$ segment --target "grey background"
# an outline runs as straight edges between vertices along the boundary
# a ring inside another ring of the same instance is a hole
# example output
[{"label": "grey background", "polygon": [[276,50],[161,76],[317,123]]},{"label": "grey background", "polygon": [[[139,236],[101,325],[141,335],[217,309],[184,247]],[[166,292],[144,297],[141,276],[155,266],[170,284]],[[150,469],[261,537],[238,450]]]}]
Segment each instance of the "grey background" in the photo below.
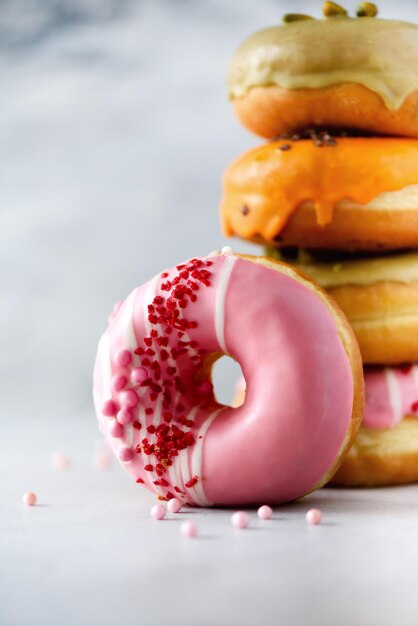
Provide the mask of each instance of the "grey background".
[{"label": "grey background", "polygon": [[[225,77],[227,64],[235,48],[251,31],[278,22],[289,8],[319,16],[321,3],[271,0],[103,0],[3,0],[0,4],[0,413],[7,419],[35,419],[46,415],[55,420],[74,419],[91,404],[91,371],[97,342],[113,303],[128,294],[131,289],[164,268],[193,255],[204,254],[223,244],[218,217],[222,171],[232,158],[261,140],[248,134],[235,119],[226,98]],[[379,3],[383,17],[418,19],[417,1],[394,2],[387,0]],[[234,249],[257,251],[256,247],[234,240]],[[353,11],[357,3],[352,1],[345,4]]]},{"label": "grey background", "polygon": [[[261,525],[252,516],[252,529],[242,534],[231,531],[228,511],[189,512],[182,515],[197,518],[203,537],[192,543],[179,539],[178,520],[154,525],[147,515],[152,498],[139,492],[116,464],[105,474],[90,467],[97,434],[91,399],[91,372],[97,342],[113,303],[162,268],[223,245],[217,211],[221,190],[221,172],[230,160],[258,141],[237,124],[225,94],[226,65],[235,48],[251,31],[280,21],[283,11],[303,11],[319,16],[321,3],[271,0],[2,0],[0,8],[0,626],[160,624],[258,624],[263,620],[283,624],[399,625],[417,623],[416,565],[418,488],[359,491],[323,491],[277,511],[270,525]],[[381,0],[381,16],[418,21],[418,2]],[[303,514],[313,503],[323,507],[326,524],[314,530],[306,527]],[[73,468],[65,474],[53,471],[49,458],[56,448],[69,455]],[[236,371],[230,367],[218,373],[219,396],[228,398]],[[31,510],[21,506],[21,495],[28,490],[37,491],[40,505]],[[231,243],[238,250],[257,251],[254,247],[238,241]],[[353,10],[356,2],[344,3]]]}]

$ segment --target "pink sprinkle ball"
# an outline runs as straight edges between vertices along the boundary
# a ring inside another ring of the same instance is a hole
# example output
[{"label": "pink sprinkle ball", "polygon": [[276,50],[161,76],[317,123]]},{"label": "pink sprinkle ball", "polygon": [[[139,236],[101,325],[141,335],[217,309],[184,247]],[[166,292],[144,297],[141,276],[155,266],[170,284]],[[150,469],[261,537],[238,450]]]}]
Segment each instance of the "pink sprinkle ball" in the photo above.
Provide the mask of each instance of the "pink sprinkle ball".
[{"label": "pink sprinkle ball", "polygon": [[271,508],[267,505],[263,505],[258,509],[257,514],[259,518],[259,519],[266,520],[271,519],[273,512]]},{"label": "pink sprinkle ball", "polygon": [[121,349],[116,352],[114,359],[115,363],[120,367],[125,367],[129,365],[132,361],[132,356],[130,351],[126,349]]},{"label": "pink sprinkle ball", "polygon": [[122,438],[124,434],[124,429],[122,425],[116,420],[113,420],[111,425],[109,429],[109,434],[114,438]]},{"label": "pink sprinkle ball", "polygon": [[131,375],[131,380],[135,383],[141,383],[145,381],[149,376],[149,374],[148,370],[144,367],[137,367],[132,370]]},{"label": "pink sprinkle ball", "polygon": [[181,501],[177,498],[173,498],[168,501],[167,505],[167,509],[168,509],[170,513],[177,513],[181,510],[182,506],[182,505]]},{"label": "pink sprinkle ball", "polygon": [[197,393],[200,395],[209,395],[212,391],[213,387],[211,383],[208,381],[204,381],[200,383],[199,383],[197,387]]},{"label": "pink sprinkle ball", "polygon": [[119,400],[122,407],[133,408],[137,406],[139,402],[139,396],[133,389],[122,391],[119,395]]},{"label": "pink sprinkle ball", "polygon": [[120,460],[125,463],[132,461],[133,457],[133,452],[130,448],[126,446],[122,446],[119,450],[118,455]]},{"label": "pink sprinkle ball", "polygon": [[117,407],[114,401],[112,400],[108,400],[104,402],[103,403],[101,408],[102,410],[102,414],[107,417],[112,417],[116,415],[117,411]]},{"label": "pink sprinkle ball", "polygon": [[127,379],[124,375],[120,374],[117,374],[112,377],[111,381],[111,385],[114,391],[118,392],[125,388],[127,384]]},{"label": "pink sprinkle ball", "polygon": [[92,459],[92,464],[96,469],[104,471],[110,468],[112,461],[112,457],[110,453],[106,450],[100,450],[95,452]]},{"label": "pink sprinkle ball", "polygon": [[231,522],[234,527],[239,529],[243,529],[248,527],[249,523],[249,516],[246,512],[240,511],[238,511],[233,514],[231,518]]},{"label": "pink sprinkle ball", "polygon": [[69,468],[70,467],[70,463],[69,459],[66,455],[61,452],[54,452],[51,457],[51,462],[53,467],[60,470],[65,470]]},{"label": "pink sprinkle ball", "polygon": [[128,408],[125,407],[120,410],[117,414],[117,420],[119,424],[126,425],[130,424],[133,420],[134,417],[132,411]]},{"label": "pink sprinkle ball", "polygon": [[155,520],[163,520],[166,514],[166,510],[164,506],[160,504],[159,504],[152,506],[150,513],[151,517]]},{"label": "pink sprinkle ball", "polygon": [[196,523],[193,521],[186,521],[181,524],[180,529],[181,534],[185,537],[189,538],[193,538],[197,537],[198,533],[198,529]]},{"label": "pink sprinkle ball", "polygon": [[320,510],[315,508],[309,510],[306,515],[306,520],[308,524],[313,525],[317,525],[321,523],[322,519],[322,514]]},{"label": "pink sprinkle ball", "polygon": [[28,506],[33,506],[36,504],[37,498],[36,494],[32,492],[28,492],[23,495],[22,501],[23,503],[24,504]]}]

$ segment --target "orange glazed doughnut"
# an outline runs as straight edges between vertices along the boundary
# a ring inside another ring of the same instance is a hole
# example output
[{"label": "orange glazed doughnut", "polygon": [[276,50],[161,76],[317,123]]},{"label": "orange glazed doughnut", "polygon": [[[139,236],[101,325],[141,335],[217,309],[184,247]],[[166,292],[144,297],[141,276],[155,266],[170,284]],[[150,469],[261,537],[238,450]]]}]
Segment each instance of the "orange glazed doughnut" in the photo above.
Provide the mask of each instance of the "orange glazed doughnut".
[{"label": "orange glazed doughnut", "polygon": [[224,233],[228,236],[236,235],[247,240],[279,246],[296,246],[308,248],[343,250],[386,250],[418,247],[418,140],[403,138],[360,138],[346,137],[335,140],[328,135],[326,141],[310,140],[273,142],[247,152],[231,163],[224,176],[224,191],[220,209]]},{"label": "orange glazed doughnut", "polygon": [[418,26],[410,23],[366,17],[359,19],[339,16],[328,19],[296,21],[263,30],[252,35],[238,49],[230,64],[228,75],[228,88],[237,116],[246,128],[260,136],[272,139],[282,134],[313,126],[331,128],[352,128],[366,130],[373,133],[418,137]]}]

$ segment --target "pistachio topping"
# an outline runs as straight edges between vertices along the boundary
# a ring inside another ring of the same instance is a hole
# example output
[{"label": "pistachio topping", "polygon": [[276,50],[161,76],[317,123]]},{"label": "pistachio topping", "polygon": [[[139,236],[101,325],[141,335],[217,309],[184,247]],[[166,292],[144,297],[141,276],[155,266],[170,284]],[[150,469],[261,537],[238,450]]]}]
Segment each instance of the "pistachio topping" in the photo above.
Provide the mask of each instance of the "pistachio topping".
[{"label": "pistachio topping", "polygon": [[290,23],[305,20],[310,20],[314,19],[314,18],[308,15],[302,14],[298,14],[288,13],[290,14],[285,14],[281,20],[285,23]]},{"label": "pistachio topping", "polygon": [[323,15],[326,17],[331,17],[338,16],[347,15],[347,11],[341,6],[336,3],[330,1],[326,1],[323,5]]},{"label": "pistachio topping", "polygon": [[361,2],[356,11],[357,18],[358,17],[375,17],[378,13],[378,8],[375,4],[368,2]]}]

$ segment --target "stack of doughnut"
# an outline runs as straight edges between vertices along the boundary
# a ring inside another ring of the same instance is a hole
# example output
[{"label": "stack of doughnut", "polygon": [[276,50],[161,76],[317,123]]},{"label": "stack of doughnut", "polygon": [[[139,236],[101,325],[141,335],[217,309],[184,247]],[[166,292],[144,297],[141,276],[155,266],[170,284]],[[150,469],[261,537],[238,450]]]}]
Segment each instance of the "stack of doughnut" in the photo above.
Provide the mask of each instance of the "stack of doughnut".
[{"label": "stack of doughnut", "polygon": [[[365,382],[365,410],[358,436],[332,482],[348,486],[376,486],[418,481],[418,25],[377,18],[377,6],[367,2],[361,3],[356,16],[349,16],[344,8],[332,2],[324,2],[322,19],[296,14],[285,15],[282,24],[253,34],[241,45],[230,63],[228,78],[229,95],[238,118],[245,127],[268,142],[240,156],[226,169],[220,213],[225,234],[265,245],[265,255],[289,263],[326,290],[346,314],[360,346]],[[329,372],[335,366],[330,359]]]}]

